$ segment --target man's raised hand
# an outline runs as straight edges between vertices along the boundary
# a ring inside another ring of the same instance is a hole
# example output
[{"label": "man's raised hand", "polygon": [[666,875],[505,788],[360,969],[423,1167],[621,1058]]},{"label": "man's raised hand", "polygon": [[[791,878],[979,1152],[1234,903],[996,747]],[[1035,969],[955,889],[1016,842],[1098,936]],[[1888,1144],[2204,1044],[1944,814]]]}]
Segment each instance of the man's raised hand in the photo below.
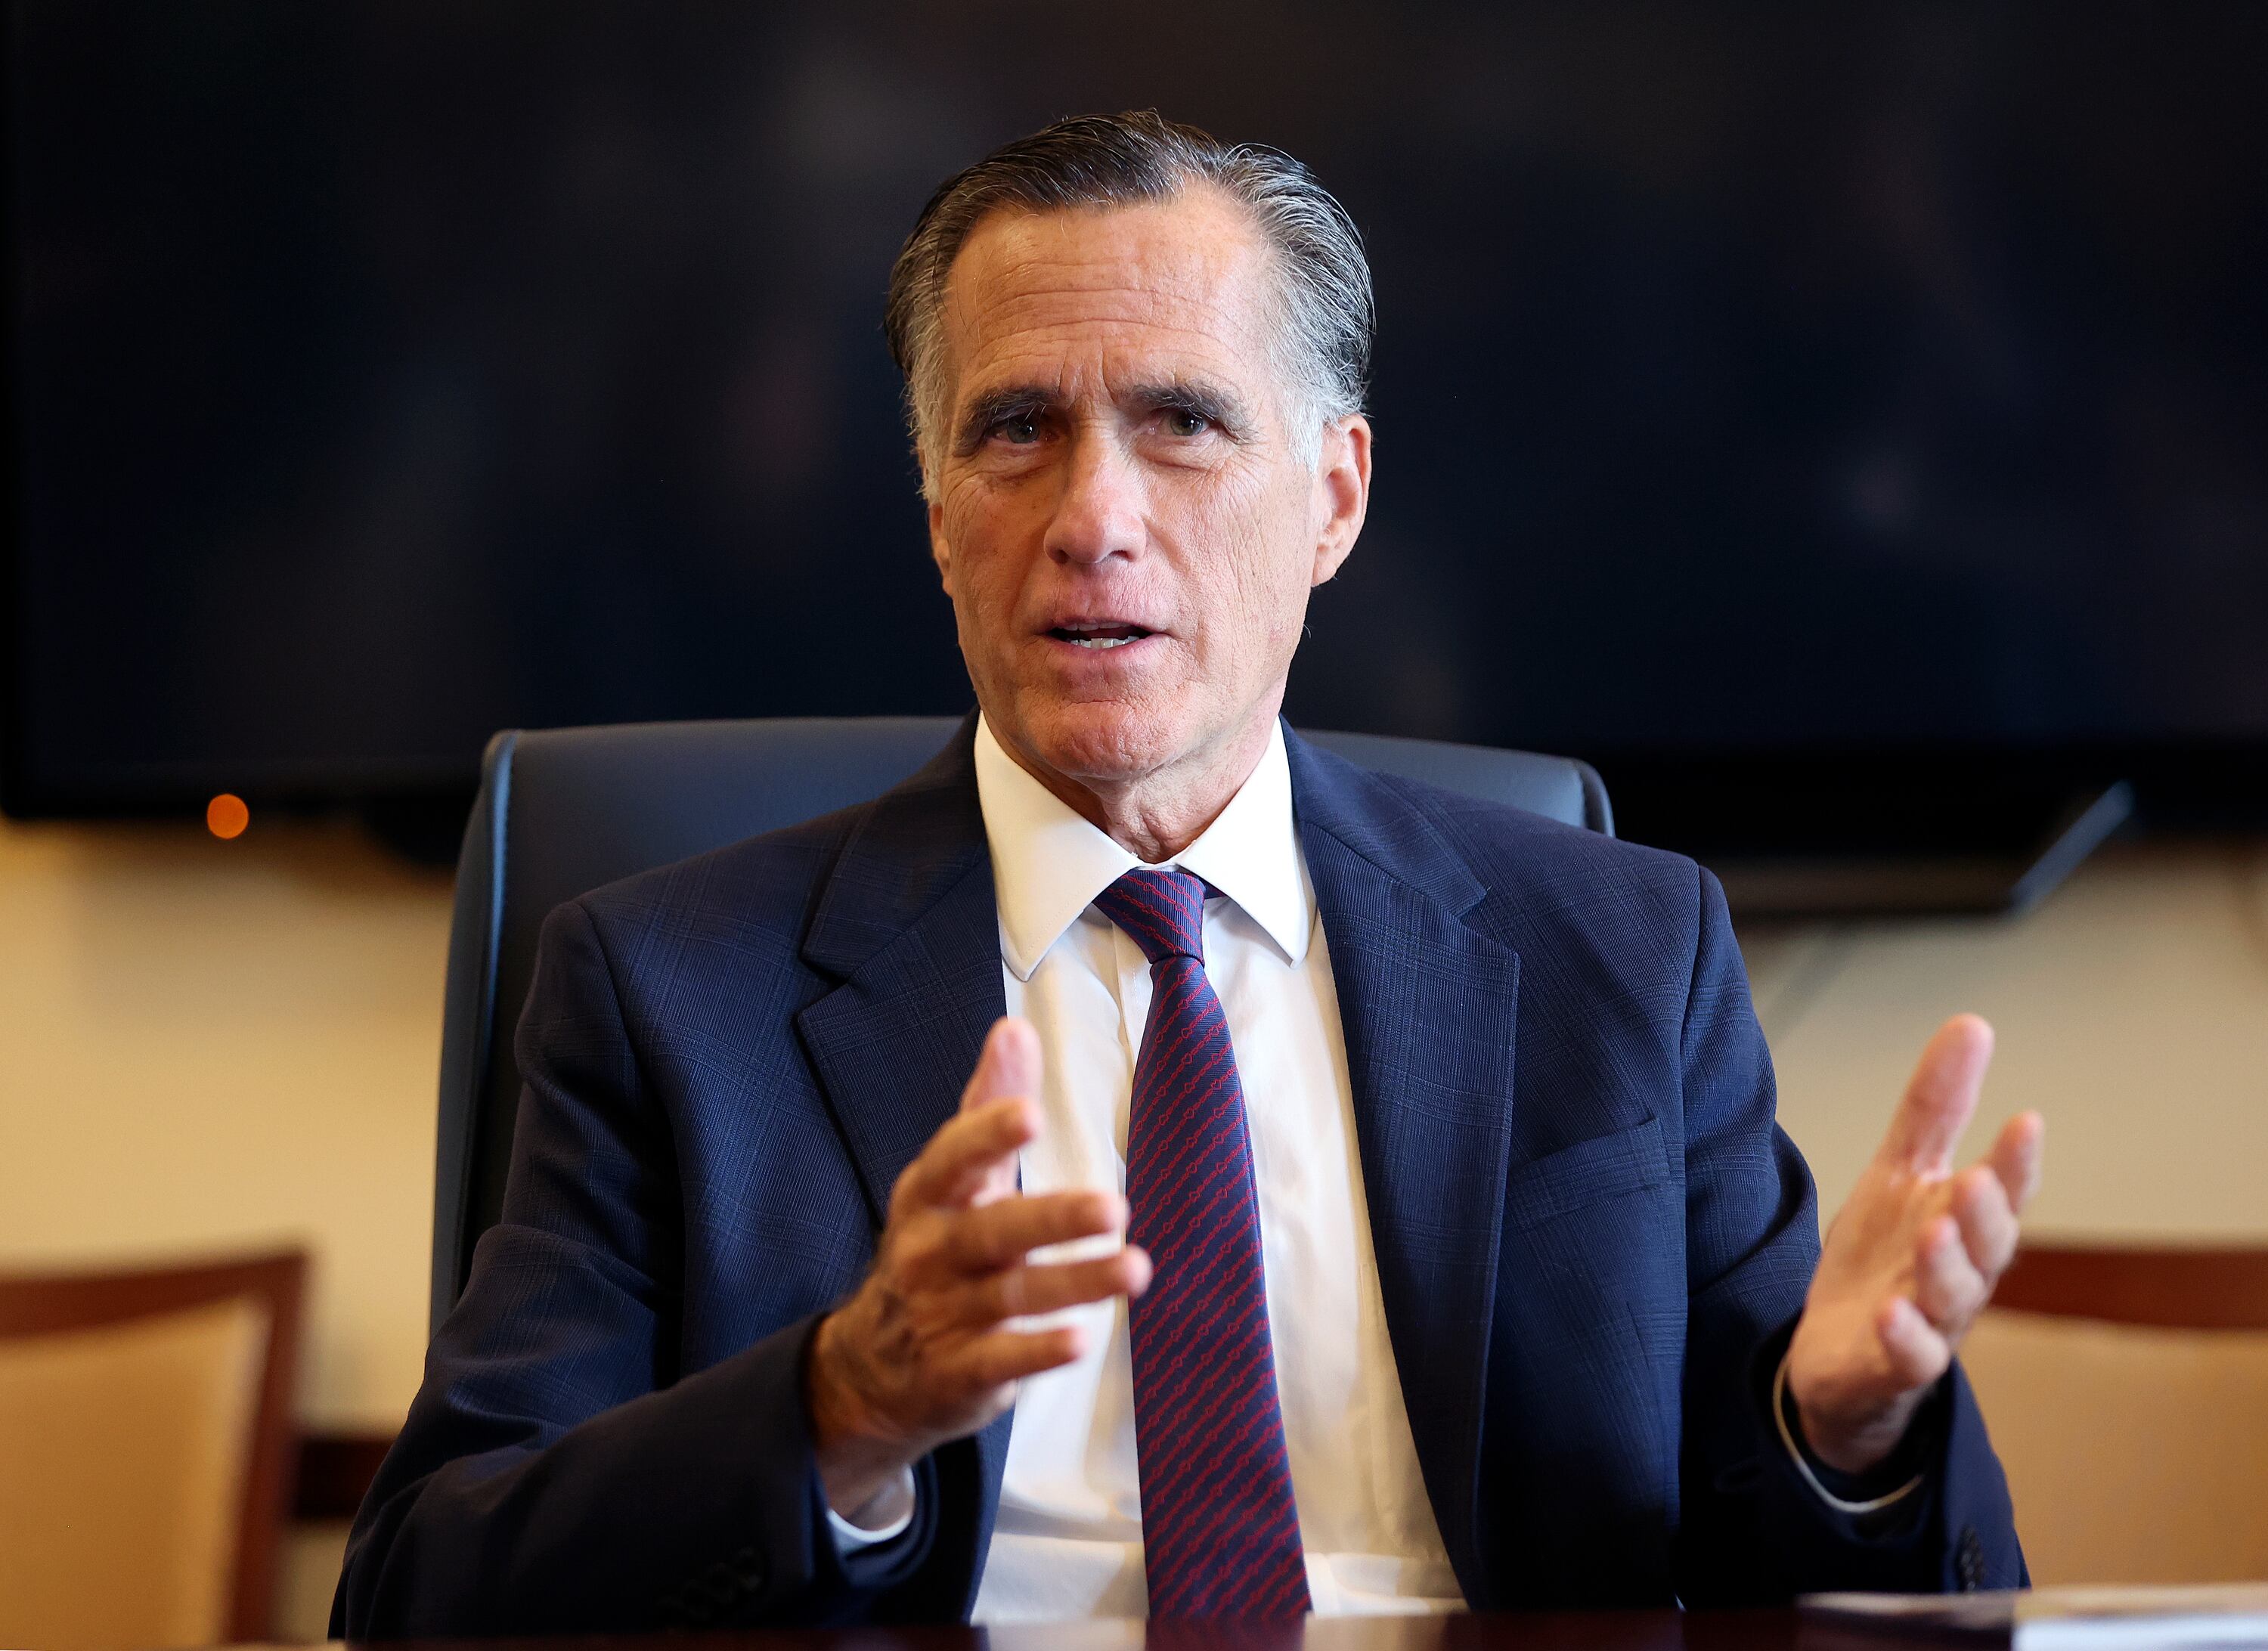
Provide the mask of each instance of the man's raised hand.
[{"label": "man's raised hand", "polygon": [[1017,1152],[1040,1133],[1041,1053],[1035,1028],[1021,1019],[1004,1018],[993,1025],[957,1115],[937,1132],[896,1182],[872,1269],[856,1294],[817,1327],[806,1374],[806,1394],[820,1474],[831,1505],[846,1516],[865,1507],[935,1446],[976,1431],[1012,1404],[1019,1379],[1076,1360],[1084,1349],[1075,1325],[1027,1331],[1008,1327],[1010,1320],[1142,1291],[1152,1268],[1141,1249],[1124,1246],[1101,1258],[1035,1265],[1027,1253],[1055,1243],[1123,1231],[1125,1203],[1114,1193],[1084,1190],[1026,1197],[1017,1192]]},{"label": "man's raised hand", "polygon": [[2004,1126],[1984,1161],[1955,1175],[1952,1151],[1975,1110],[1994,1042],[1990,1026],[1975,1015],[1959,1015],[1942,1026],[1926,1046],[1883,1142],[1831,1226],[1787,1357],[1786,1379],[1808,1441],[1822,1461],[1859,1473],[1882,1463],[1903,1437],[1922,1399],[1949,1366],[1959,1343],[2015,1253],[2020,1212],[2038,1184],[2044,1125],[2037,1112],[2022,1113]]}]

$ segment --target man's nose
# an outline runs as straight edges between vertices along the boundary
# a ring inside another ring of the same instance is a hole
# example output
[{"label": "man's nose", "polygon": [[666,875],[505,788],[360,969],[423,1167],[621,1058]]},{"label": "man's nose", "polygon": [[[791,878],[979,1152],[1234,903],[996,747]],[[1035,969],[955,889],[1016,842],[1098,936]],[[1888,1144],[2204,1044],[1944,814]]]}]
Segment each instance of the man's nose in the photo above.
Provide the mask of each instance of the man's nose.
[{"label": "man's nose", "polygon": [[1144,483],[1137,461],[1105,435],[1083,431],[1072,440],[1064,475],[1063,490],[1047,534],[1046,549],[1052,560],[1096,565],[1114,556],[1138,557],[1146,540]]}]

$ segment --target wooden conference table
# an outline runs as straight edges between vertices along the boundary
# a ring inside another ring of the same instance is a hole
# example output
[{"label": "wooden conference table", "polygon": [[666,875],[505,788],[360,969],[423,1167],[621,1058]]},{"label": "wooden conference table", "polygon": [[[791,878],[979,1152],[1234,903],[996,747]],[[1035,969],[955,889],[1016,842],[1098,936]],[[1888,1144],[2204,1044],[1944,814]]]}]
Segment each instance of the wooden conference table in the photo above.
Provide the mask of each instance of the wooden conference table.
[{"label": "wooden conference table", "polygon": [[[1193,1624],[1087,1621],[1007,1628],[908,1628],[604,1636],[517,1640],[372,1642],[374,1651],[1891,1651],[1902,1645],[1948,1645],[1947,1638],[1833,1625],[1790,1609],[1730,1611],[1611,1611],[1317,1619],[1300,1626],[1263,1630]],[[1962,1635],[1957,1644],[1983,1651],[2007,1646],[2006,1635]]]}]

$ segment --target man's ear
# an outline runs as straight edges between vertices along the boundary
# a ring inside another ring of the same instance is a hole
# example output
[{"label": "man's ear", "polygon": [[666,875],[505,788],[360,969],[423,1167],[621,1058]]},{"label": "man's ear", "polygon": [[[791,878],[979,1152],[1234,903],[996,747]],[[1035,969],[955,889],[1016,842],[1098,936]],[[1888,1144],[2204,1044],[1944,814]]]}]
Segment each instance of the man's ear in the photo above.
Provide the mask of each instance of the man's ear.
[{"label": "man's ear", "polygon": [[953,593],[951,552],[949,543],[944,533],[942,507],[933,500],[927,505],[927,523],[932,558],[939,571],[942,586],[950,598]]},{"label": "man's ear", "polygon": [[1353,414],[1325,426],[1314,482],[1314,506],[1318,522],[1310,586],[1319,586],[1333,579],[1352,549],[1366,519],[1372,467],[1372,429],[1364,415]]}]

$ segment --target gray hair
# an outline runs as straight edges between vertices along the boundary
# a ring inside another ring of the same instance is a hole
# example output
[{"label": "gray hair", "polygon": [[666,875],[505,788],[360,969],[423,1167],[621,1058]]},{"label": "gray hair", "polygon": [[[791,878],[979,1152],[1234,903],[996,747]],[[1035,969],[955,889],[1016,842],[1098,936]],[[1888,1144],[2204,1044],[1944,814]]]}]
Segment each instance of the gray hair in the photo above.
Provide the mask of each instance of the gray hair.
[{"label": "gray hair", "polygon": [[1375,322],[1370,274],[1359,232],[1346,211],[1301,163],[1279,151],[1256,144],[1225,145],[1202,130],[1144,111],[1067,119],[999,149],[946,181],[926,203],[892,269],[885,321],[888,346],[906,381],[907,412],[927,489],[933,487],[943,416],[941,311],[949,269],[980,220],[997,209],[1047,211],[1171,200],[1194,181],[1217,186],[1246,208],[1275,254],[1280,268],[1278,361],[1290,385],[1300,451],[1310,464],[1319,451],[1323,424],[1363,410]]}]

